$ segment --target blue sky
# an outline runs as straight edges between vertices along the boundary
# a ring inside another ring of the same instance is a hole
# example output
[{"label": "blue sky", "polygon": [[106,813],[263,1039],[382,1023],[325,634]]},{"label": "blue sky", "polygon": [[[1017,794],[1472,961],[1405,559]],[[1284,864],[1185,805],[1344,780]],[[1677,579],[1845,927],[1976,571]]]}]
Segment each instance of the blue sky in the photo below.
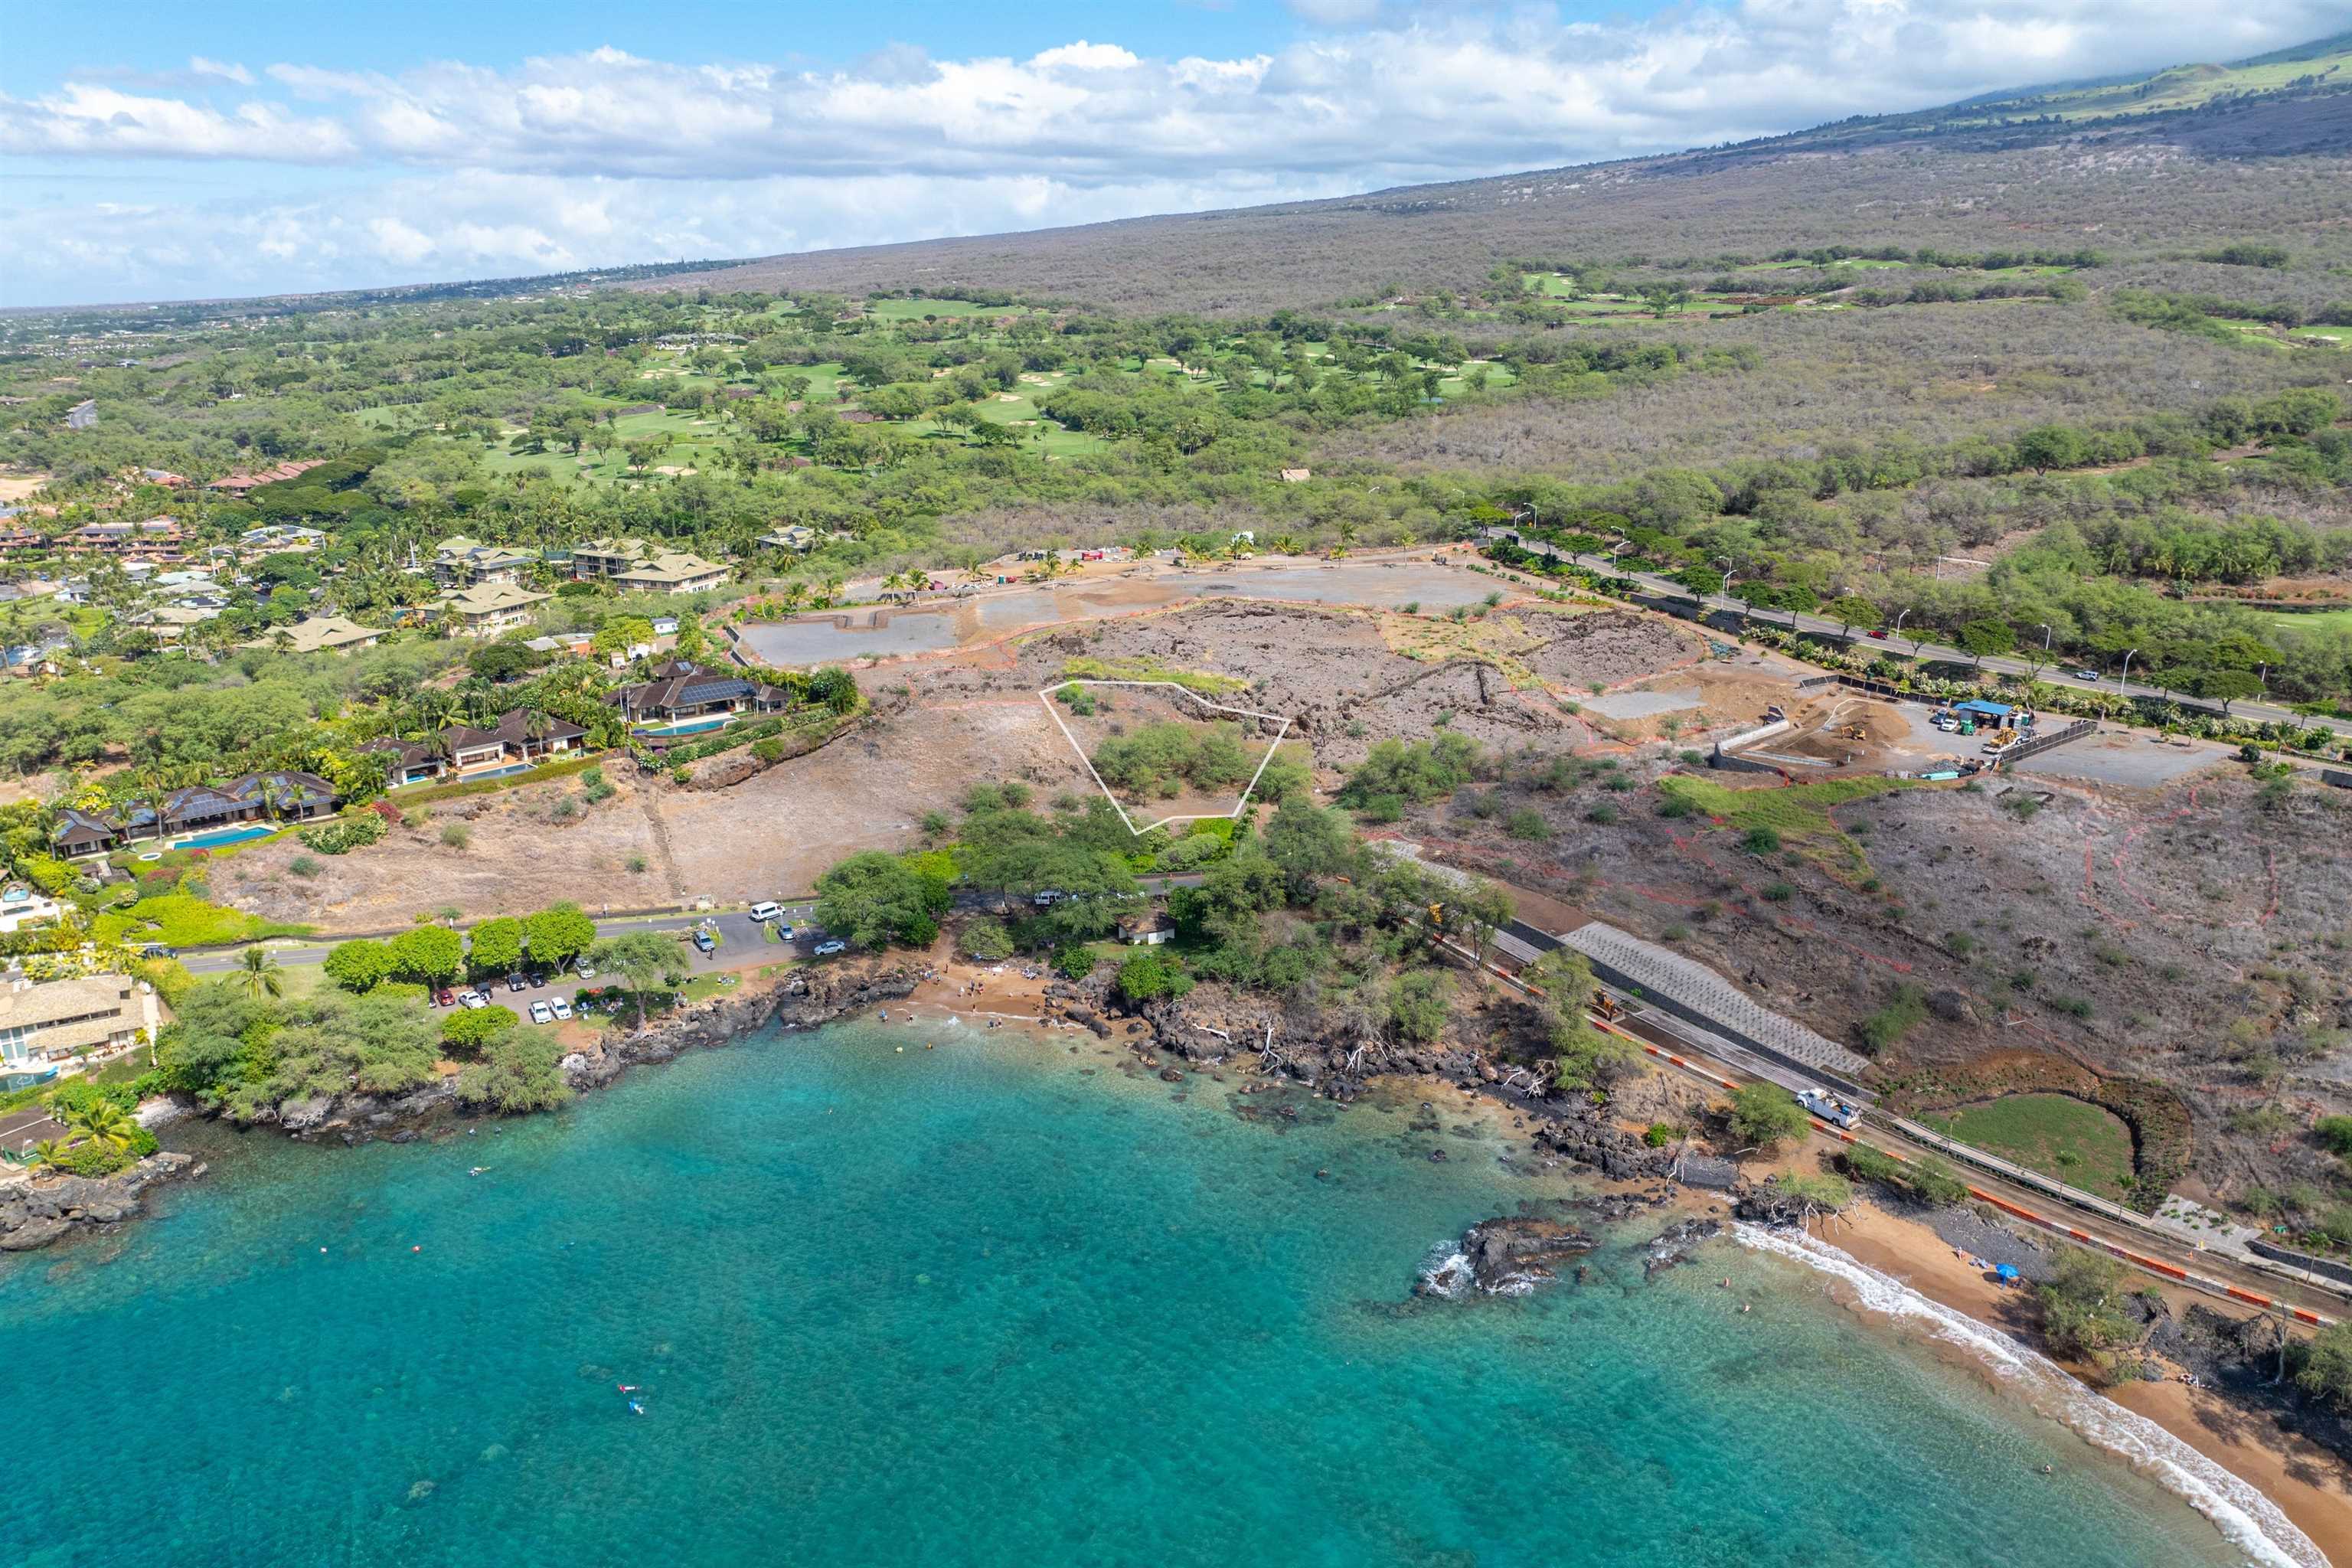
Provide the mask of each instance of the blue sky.
[{"label": "blue sky", "polygon": [[1673,150],[1937,102],[2025,82],[2258,53],[2343,26],[2339,0],[1745,0],[1643,9],[1459,0],[1132,0],[1122,5],[874,0],[863,5],[609,4],[527,7],[442,0],[295,7],[241,0],[166,5],[17,7],[0,27],[0,305],[253,294],[820,248],[1307,197]]}]

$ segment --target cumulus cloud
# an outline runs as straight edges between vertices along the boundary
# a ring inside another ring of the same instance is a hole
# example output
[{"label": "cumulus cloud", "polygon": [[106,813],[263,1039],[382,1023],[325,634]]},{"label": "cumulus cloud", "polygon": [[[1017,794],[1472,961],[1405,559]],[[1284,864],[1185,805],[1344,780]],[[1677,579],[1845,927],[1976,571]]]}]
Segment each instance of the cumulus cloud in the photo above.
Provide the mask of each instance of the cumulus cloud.
[{"label": "cumulus cloud", "polygon": [[188,63],[190,72],[194,76],[217,78],[247,87],[254,86],[256,79],[250,71],[241,64],[215,61],[201,56],[192,56]]},{"label": "cumulus cloud", "polygon": [[[0,96],[0,152],[70,159],[236,160],[349,166],[347,198],[310,214],[298,203],[247,200],[209,233],[232,237],[235,257],[286,270],[279,236],[302,224],[320,233],[320,268],[344,280],[767,251],[1105,218],[1549,166],[1734,140],[1859,114],[1916,107],[2022,82],[2248,54],[2319,35],[2332,24],[2328,0],[1743,0],[1604,23],[1568,22],[1543,7],[1292,0],[1313,30],[1270,54],[1147,58],[1111,39],[1080,38],[1029,56],[941,58],[903,43],[838,66],[678,63],[604,48],[497,68],[448,60],[390,74],[279,62],[259,74],[203,58],[190,62],[210,89],[240,88],[236,104],[75,80],[26,100]],[[156,238],[193,268],[245,265],[185,235],[198,215],[184,207],[181,235]],[[28,232],[21,205],[0,231]]]}]

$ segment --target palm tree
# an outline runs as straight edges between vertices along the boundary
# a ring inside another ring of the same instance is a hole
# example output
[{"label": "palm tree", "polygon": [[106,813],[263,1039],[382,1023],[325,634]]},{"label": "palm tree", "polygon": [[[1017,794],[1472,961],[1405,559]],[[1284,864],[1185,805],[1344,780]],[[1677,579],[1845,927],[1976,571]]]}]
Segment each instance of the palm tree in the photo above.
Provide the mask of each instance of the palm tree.
[{"label": "palm tree", "polygon": [[111,1100],[99,1100],[80,1110],[68,1113],[67,1126],[90,1142],[118,1150],[129,1147],[136,1132],[136,1125],[123,1110]]},{"label": "palm tree", "polygon": [[237,977],[249,999],[257,1000],[265,994],[273,999],[282,995],[284,981],[282,968],[273,955],[261,947],[254,946],[244,949]]}]

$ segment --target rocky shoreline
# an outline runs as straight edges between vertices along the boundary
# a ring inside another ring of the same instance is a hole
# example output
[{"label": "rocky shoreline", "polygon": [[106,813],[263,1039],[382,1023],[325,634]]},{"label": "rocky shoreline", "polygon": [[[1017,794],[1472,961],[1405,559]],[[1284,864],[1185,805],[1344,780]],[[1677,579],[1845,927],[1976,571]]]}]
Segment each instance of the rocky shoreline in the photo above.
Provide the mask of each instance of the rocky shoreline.
[{"label": "rocky shoreline", "polygon": [[81,1228],[108,1229],[139,1214],[145,1190],[165,1180],[203,1176],[207,1165],[184,1152],[161,1151],[110,1176],[92,1178],[71,1175],[46,1180],[34,1177],[0,1187],[0,1252],[23,1252],[45,1247]]},{"label": "rocky shoreline", "polygon": [[[609,1087],[632,1065],[667,1062],[689,1050],[720,1046],[774,1023],[788,1028],[814,1027],[903,999],[919,984],[920,970],[902,964],[817,970],[796,975],[785,984],[709,999],[625,1035],[616,1032],[561,1059],[566,1081],[576,1092]],[[207,1165],[186,1153],[162,1151],[111,1176],[94,1178],[29,1173],[0,1188],[0,1253],[42,1248],[83,1228],[108,1229],[139,1215],[144,1192],[162,1181],[203,1175]],[[310,1142],[335,1138],[350,1147],[375,1140],[406,1143],[423,1139],[435,1122],[473,1113],[457,1095],[455,1079],[401,1096],[350,1095],[288,1102],[272,1116],[242,1125],[276,1125],[291,1137]]]}]

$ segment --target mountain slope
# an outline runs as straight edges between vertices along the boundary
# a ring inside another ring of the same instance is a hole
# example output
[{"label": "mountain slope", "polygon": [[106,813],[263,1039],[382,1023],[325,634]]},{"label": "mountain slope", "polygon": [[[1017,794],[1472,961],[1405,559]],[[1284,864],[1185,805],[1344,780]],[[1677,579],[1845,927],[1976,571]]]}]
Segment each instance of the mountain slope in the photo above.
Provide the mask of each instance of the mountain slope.
[{"label": "mountain slope", "polygon": [[2182,66],[2135,77],[2021,89],[1918,112],[1851,120],[1774,138],[1662,156],[1382,191],[1344,198],[771,258],[647,286],[836,289],[988,286],[1120,310],[1255,310],[1327,305],[1335,299],[1471,286],[1499,260],[1521,258],[1700,258],[1833,244],[1979,247],[2091,245],[2123,253],[2245,237],[2271,238],[2319,259],[2352,262],[2341,192],[2352,188],[2352,34],[2228,66]]}]

